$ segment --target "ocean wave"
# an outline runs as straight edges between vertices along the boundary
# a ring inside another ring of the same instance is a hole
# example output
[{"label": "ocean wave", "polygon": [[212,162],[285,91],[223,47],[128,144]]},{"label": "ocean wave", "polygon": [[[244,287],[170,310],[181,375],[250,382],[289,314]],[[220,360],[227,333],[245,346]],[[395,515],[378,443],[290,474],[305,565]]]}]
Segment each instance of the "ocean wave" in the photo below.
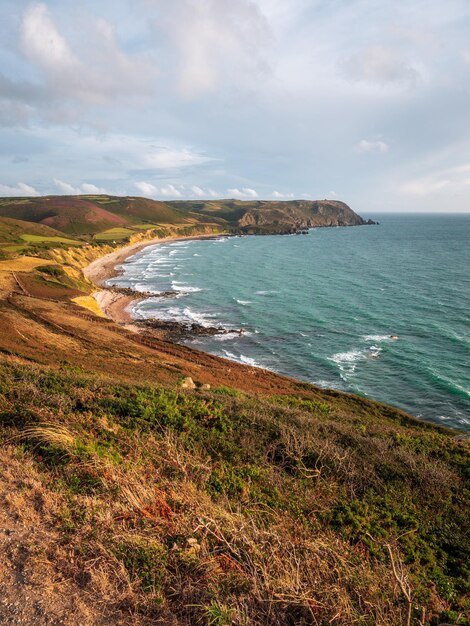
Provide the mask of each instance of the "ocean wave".
[{"label": "ocean wave", "polygon": [[[222,342],[227,341],[228,341],[240,338],[240,332],[238,331],[234,331],[232,332],[228,332],[224,334],[215,335],[210,338],[213,340]],[[245,332],[244,330],[243,335],[245,337],[250,335],[253,333]]]},{"label": "ocean wave", "polygon": [[198,287],[188,285],[185,283],[177,281],[172,281],[171,286],[172,284],[172,289],[175,291],[189,293],[198,292],[202,291],[202,289]]},{"label": "ocean wave", "polygon": [[243,306],[247,306],[247,305],[251,304],[251,301],[236,299],[236,302],[241,305]]},{"label": "ocean wave", "polygon": [[255,292],[258,295],[270,295],[277,294],[280,292],[276,290],[260,290]]},{"label": "ocean wave", "polygon": [[341,377],[343,378],[342,374],[354,374],[355,371],[359,363],[368,359],[380,357],[379,356],[383,348],[373,345],[364,350],[355,349],[345,352],[337,353],[328,358],[328,360],[334,362],[339,368]]},{"label": "ocean wave", "polygon": [[427,367],[426,369],[432,380],[441,385],[449,392],[453,394],[462,396],[470,399],[470,388],[467,388],[460,384],[455,380],[451,379],[435,369]]},{"label": "ocean wave", "polygon": [[390,341],[391,339],[390,335],[363,335],[362,337],[364,341],[370,342],[368,341],[377,342],[386,341]]},{"label": "ocean wave", "polygon": [[313,384],[319,387],[326,389],[332,389],[343,390],[344,388],[342,384],[337,382],[338,381],[320,380],[313,380],[312,383]]},{"label": "ocean wave", "polygon": [[259,365],[254,358],[249,357],[242,354],[238,355],[235,354],[226,350],[223,350],[224,356],[229,359],[236,362],[255,367],[259,367]]},{"label": "ocean wave", "polygon": [[161,308],[149,308],[147,305],[153,301],[150,299],[146,301],[147,307],[143,308],[135,307],[133,310],[135,315],[140,319],[150,319],[155,318],[164,321],[172,321],[187,324],[191,324],[195,323],[205,327],[210,327],[215,325],[215,320],[216,314],[199,312],[194,310],[189,307],[169,307],[165,309]]},{"label": "ocean wave", "polygon": [[137,292],[142,293],[151,293],[156,295],[160,293],[160,291],[154,287],[151,286],[146,283],[136,283],[133,285],[133,289]]}]

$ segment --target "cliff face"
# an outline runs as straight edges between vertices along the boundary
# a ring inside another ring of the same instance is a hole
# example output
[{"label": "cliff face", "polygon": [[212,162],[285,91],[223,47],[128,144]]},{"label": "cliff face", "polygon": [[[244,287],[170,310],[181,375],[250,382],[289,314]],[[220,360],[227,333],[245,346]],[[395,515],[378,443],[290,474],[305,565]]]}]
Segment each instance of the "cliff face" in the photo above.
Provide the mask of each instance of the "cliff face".
[{"label": "cliff face", "polygon": [[316,201],[266,202],[259,201],[258,206],[249,209],[238,221],[239,227],[249,232],[261,231],[280,232],[290,232],[314,227],[363,225],[371,222],[366,222],[345,203],[331,200],[318,200]]}]

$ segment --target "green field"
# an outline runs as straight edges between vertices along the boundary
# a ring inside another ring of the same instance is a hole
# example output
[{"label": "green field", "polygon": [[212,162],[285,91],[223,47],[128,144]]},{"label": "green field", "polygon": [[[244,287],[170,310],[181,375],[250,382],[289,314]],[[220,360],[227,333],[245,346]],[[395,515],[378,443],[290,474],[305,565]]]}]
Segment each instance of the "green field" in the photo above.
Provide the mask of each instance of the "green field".
[{"label": "green field", "polygon": [[56,244],[60,243],[70,245],[82,245],[82,243],[78,241],[58,236],[46,236],[27,234],[23,234],[19,237],[28,243],[33,244],[47,243]]},{"label": "green field", "polygon": [[134,235],[134,230],[127,228],[120,227],[116,227],[104,231],[95,235],[94,240],[103,242],[114,241],[121,241],[129,238],[133,233]]},{"label": "green field", "polygon": [[148,223],[140,223],[138,224],[134,224],[133,227],[138,230],[149,230],[157,228],[161,228],[162,224]]}]

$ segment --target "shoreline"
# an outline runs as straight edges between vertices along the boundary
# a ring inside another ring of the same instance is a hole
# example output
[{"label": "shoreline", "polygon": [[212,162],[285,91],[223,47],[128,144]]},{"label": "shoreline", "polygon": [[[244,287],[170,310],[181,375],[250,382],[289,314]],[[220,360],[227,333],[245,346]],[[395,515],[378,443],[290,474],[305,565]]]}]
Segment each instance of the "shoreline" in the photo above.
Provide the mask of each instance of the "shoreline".
[{"label": "shoreline", "polygon": [[116,267],[127,259],[149,246],[178,241],[190,241],[210,239],[232,236],[228,233],[212,233],[187,236],[171,236],[138,242],[120,248],[97,259],[82,269],[83,275],[99,289],[91,294],[96,301],[103,314],[116,323],[125,326],[128,330],[141,333],[143,329],[134,324],[135,320],[132,316],[129,309],[132,303],[144,299],[144,294],[124,294],[105,285],[106,281],[120,275]]}]

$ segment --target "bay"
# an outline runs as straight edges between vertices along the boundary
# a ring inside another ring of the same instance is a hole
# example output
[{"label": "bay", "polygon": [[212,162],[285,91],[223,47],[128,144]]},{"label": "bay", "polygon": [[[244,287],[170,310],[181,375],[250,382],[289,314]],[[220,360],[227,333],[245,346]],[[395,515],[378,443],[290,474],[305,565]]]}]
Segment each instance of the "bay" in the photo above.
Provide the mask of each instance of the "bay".
[{"label": "bay", "polygon": [[200,349],[241,362],[266,368],[316,384],[362,395],[398,406],[421,418],[470,431],[470,215],[381,214],[379,226],[312,229],[308,235],[240,237],[166,243],[147,247],[121,265],[122,275],[107,283],[150,292],[179,291],[178,298],[146,298],[135,305],[133,313],[137,318],[156,318],[244,329],[243,335],[231,334],[193,339],[190,344]]}]

